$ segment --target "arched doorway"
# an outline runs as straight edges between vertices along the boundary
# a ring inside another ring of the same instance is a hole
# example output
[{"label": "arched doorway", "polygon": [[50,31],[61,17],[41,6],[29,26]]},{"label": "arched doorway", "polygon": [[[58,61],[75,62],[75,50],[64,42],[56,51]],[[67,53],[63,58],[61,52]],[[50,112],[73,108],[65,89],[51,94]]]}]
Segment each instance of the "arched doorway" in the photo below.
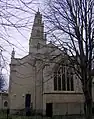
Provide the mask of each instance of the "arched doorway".
[{"label": "arched doorway", "polygon": [[26,116],[30,116],[31,114],[30,108],[31,104],[31,94],[26,94],[25,97],[25,104]]},{"label": "arched doorway", "polygon": [[4,101],[4,107],[7,108],[8,106],[8,102],[6,101]]}]

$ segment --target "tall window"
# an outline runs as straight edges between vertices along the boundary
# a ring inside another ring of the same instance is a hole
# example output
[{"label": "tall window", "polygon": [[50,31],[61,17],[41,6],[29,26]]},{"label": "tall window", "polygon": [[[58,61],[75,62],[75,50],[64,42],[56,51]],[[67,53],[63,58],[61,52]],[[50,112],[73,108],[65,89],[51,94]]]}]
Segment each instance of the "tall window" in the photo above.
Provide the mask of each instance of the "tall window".
[{"label": "tall window", "polygon": [[40,36],[41,34],[40,30],[38,30],[40,29],[36,30],[36,36]]},{"label": "tall window", "polygon": [[37,19],[37,23],[40,24],[41,24],[41,19]]},{"label": "tall window", "polygon": [[54,90],[57,91],[73,91],[74,89],[73,76],[72,69],[66,66],[61,65],[55,73],[54,71]]}]

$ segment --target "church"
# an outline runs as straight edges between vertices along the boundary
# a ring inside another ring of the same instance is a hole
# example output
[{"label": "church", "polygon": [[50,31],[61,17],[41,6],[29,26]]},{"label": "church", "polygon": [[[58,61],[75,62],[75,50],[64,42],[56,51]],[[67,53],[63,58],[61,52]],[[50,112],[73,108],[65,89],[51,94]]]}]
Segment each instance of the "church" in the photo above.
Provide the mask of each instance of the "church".
[{"label": "church", "polygon": [[31,112],[31,113],[42,114],[48,116],[59,115],[63,115],[70,114],[68,115],[75,114],[83,114],[84,112],[83,106],[84,104],[84,98],[80,80],[79,79],[73,72],[72,68],[68,67],[68,59],[64,52],[62,51],[56,46],[51,42],[47,43],[46,35],[44,33],[44,25],[42,19],[42,14],[38,11],[35,15],[34,21],[32,29],[31,36],[29,40],[29,51],[28,55],[22,58],[16,58],[15,56],[15,52],[14,50],[12,51],[10,67],[10,72],[9,93],[9,103],[10,113],[16,113],[20,111],[21,110],[26,110],[26,113]]}]

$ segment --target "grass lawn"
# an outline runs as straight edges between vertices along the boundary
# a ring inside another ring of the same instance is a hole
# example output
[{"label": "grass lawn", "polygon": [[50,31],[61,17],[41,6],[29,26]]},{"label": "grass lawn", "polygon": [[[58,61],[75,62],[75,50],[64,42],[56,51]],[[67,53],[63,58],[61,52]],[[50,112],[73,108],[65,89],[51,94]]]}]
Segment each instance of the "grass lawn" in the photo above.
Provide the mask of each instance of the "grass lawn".
[{"label": "grass lawn", "polygon": [[0,119],[31,119],[31,116],[30,118],[25,116],[12,115],[8,115],[8,118],[6,113],[0,113]]},{"label": "grass lawn", "polygon": [[[23,116],[13,115],[9,115],[8,118],[7,118],[7,114],[5,113],[1,113],[0,111],[0,119],[83,119],[85,118],[82,116],[53,116],[52,118],[48,117],[36,116],[29,116],[31,117]],[[94,119],[94,115],[93,118],[91,119]]]},{"label": "grass lawn", "polygon": [[31,117],[22,116],[10,115],[7,117],[7,115],[0,115],[0,119],[31,119]]},{"label": "grass lawn", "polygon": [[84,118],[79,117],[81,118],[77,117],[76,118],[71,116],[72,117],[68,117],[60,116],[58,118],[58,116],[50,118],[51,117],[47,117],[35,116],[29,117],[23,116],[13,115],[9,115],[9,117],[7,118],[7,115],[5,114],[0,114],[0,119],[83,119]]}]

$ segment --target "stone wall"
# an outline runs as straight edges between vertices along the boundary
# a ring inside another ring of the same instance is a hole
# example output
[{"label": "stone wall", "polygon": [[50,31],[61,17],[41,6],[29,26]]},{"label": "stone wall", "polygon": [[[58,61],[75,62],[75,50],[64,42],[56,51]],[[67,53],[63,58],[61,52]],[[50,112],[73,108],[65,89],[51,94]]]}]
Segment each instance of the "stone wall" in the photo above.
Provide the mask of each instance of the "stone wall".
[{"label": "stone wall", "polygon": [[82,114],[83,112],[83,106],[84,98],[83,94],[71,93],[64,93],[66,94],[62,93],[56,93],[58,94],[52,93],[47,93],[49,94],[44,94],[43,99],[43,104],[44,116],[46,113],[46,104],[48,103],[52,103],[53,107],[53,115],[59,115],[74,114]]}]

